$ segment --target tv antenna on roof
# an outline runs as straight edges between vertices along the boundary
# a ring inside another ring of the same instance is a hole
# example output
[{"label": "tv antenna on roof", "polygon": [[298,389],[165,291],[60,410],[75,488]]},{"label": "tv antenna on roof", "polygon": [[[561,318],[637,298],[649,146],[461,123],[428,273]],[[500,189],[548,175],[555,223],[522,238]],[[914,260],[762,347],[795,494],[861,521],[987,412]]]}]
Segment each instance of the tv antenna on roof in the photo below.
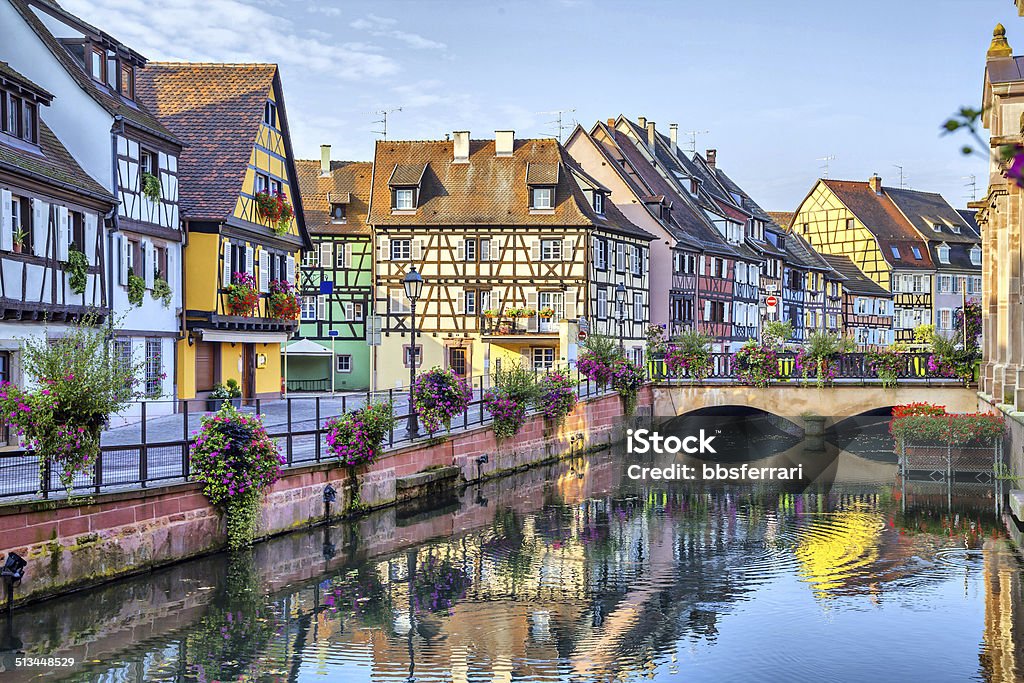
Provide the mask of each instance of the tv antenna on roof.
[{"label": "tv antenna on roof", "polygon": [[689,131],[685,134],[689,137],[689,152],[695,155],[696,151],[696,140],[698,135],[707,134],[711,131],[707,130],[695,130],[693,131]]},{"label": "tv antenna on roof", "polygon": [[970,188],[969,195],[965,195],[965,198],[969,197],[968,201],[976,201],[977,197],[977,189],[976,174],[971,174],[960,179],[969,180],[963,186]]},{"label": "tv antenna on roof", "polygon": [[822,176],[825,180],[829,178],[830,164],[831,161],[836,159],[836,155],[832,154],[816,159],[816,160],[824,162],[820,168],[824,171]]},{"label": "tv antenna on roof", "polygon": [[373,113],[381,116],[381,119],[372,122],[382,124],[382,129],[371,131],[371,132],[379,134],[383,136],[382,139],[387,140],[387,127],[388,115],[393,113],[402,111],[402,107],[399,107],[391,109],[385,109],[374,111]]},{"label": "tv antenna on roof", "polygon": [[[536,113],[541,114],[556,115],[555,119],[546,123],[557,127],[557,138],[560,143],[562,142],[562,134],[563,130],[569,127],[569,124],[563,124],[563,114],[575,113],[575,108],[570,109],[555,110],[540,112]],[[573,117],[573,125],[575,125],[576,121]]]},{"label": "tv antenna on roof", "polygon": [[906,185],[905,181],[904,168],[902,165],[896,164],[892,165],[899,170],[900,183],[899,185],[900,189],[905,189]]}]

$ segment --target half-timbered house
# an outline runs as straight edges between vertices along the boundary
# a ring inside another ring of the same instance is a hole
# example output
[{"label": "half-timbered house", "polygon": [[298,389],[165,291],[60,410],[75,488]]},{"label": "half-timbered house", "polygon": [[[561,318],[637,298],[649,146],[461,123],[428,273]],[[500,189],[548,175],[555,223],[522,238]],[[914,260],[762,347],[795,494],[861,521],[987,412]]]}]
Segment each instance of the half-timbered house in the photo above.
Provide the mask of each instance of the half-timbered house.
[{"label": "half-timbered house", "polygon": [[373,246],[367,216],[372,176],[372,162],[330,161],[330,145],[321,148],[322,160],[300,160],[296,162],[306,223],[312,242],[312,249],[303,252],[299,278],[301,309],[299,338],[310,340],[331,351],[331,356],[310,357],[289,362],[288,386],[296,390],[365,390],[371,387],[371,359],[366,332],[366,323],[372,312]]},{"label": "half-timbered house", "polygon": [[46,112],[54,96],[12,69],[6,62],[0,62],[0,382],[22,383],[20,355],[23,340],[28,337],[61,337],[67,323],[91,313],[99,324],[109,312],[105,279],[106,253],[102,218],[114,208],[114,197],[81,168],[46,123]]},{"label": "half-timbered house", "polygon": [[894,315],[895,341],[912,342],[914,329],[920,325],[932,323],[933,293],[935,267],[927,244],[890,199],[878,175],[865,182],[819,179],[800,205],[793,220],[793,230],[821,253],[848,256],[860,270],[882,287],[894,294]]},{"label": "half-timbered house", "polygon": [[[4,28],[5,55],[11,66],[56,96],[46,122],[84,171],[114,195],[118,205],[99,228],[111,256],[106,280],[108,304],[114,313],[117,352],[144,361],[144,377],[138,378],[146,396],[154,400],[174,397],[174,343],[179,331],[178,315],[181,305],[181,239],[178,199],[178,159],[181,143],[138,99],[136,89],[138,76],[146,69],[146,59],[129,47],[53,3],[42,0],[6,0],[0,3],[0,23]],[[150,414],[172,411],[171,401],[150,405]]]},{"label": "half-timbered house", "polygon": [[[498,367],[512,363],[540,369],[564,365],[575,359],[579,319],[587,319],[591,333],[621,335],[628,354],[642,354],[645,328],[650,319],[647,277],[651,236],[627,220],[610,200],[608,189],[573,163],[557,141],[549,139],[516,140],[512,131],[498,131],[494,140],[470,140],[469,132],[456,132],[450,141],[379,141],[376,146],[370,216],[377,252],[375,285],[376,311],[383,316],[382,344],[377,349],[378,387],[406,384],[411,363],[422,369],[442,365],[463,376],[488,375]],[[422,294],[416,305],[416,343],[410,335],[412,304],[406,297],[402,280],[413,266],[425,279]],[[615,290],[618,283],[625,286],[624,308],[617,308]]]},{"label": "half-timbered house", "polygon": [[[297,328],[297,320],[272,305],[272,294],[295,294],[298,251],[310,245],[304,222],[280,76],[276,65],[252,64],[150,63],[139,77],[139,96],[186,145],[182,155],[182,216],[186,232],[185,303],[178,352],[178,387],[181,398],[193,398],[232,378],[239,382],[245,398],[279,395],[282,387],[282,345]],[[232,293],[249,286],[257,291],[255,304],[240,306]]]},{"label": "half-timbered house", "polygon": [[893,341],[892,294],[883,288],[857,268],[849,257],[840,255],[824,255],[823,258],[831,265],[833,269],[844,277],[842,284],[842,331],[844,336],[854,341],[860,351],[870,351],[889,346]]}]

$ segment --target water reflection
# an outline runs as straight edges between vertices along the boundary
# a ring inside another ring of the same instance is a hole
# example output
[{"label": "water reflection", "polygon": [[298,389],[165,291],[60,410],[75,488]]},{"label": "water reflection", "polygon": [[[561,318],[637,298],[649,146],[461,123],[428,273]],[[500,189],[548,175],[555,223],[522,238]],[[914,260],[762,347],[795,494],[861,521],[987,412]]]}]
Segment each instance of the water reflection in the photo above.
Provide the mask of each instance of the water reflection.
[{"label": "water reflection", "polygon": [[5,658],[3,680],[146,681],[460,681],[763,680],[1017,680],[1021,673],[1021,570],[994,509],[991,489],[965,484],[952,493],[923,482],[901,487],[894,465],[832,450],[820,481],[801,493],[764,485],[712,487],[681,483],[652,487],[623,480],[621,457],[605,455],[537,470],[465,490],[458,504],[439,514],[393,509],[344,525],[281,537],[239,556],[208,558],[16,613],[13,632],[26,654],[76,657],[72,670],[12,669]]}]

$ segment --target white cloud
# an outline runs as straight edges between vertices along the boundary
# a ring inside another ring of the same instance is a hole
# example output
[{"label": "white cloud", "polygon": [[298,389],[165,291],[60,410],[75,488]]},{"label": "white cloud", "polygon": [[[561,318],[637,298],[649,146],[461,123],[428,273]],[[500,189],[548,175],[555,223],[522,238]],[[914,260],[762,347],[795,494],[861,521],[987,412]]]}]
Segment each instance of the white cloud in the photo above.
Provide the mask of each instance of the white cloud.
[{"label": "white cloud", "polygon": [[342,12],[340,8],[315,4],[308,6],[307,10],[311,13],[318,13],[334,17],[341,16]]},{"label": "white cloud", "polygon": [[393,27],[397,24],[397,20],[372,14],[368,14],[367,16],[350,22],[349,26],[355,29],[365,31],[375,37],[389,38],[401,42],[414,49],[432,49],[443,50],[448,47],[445,43],[432,40],[421,35],[400,30]]},{"label": "white cloud", "polygon": [[399,71],[398,63],[388,56],[334,44],[319,33],[313,34],[308,30],[297,30],[290,19],[267,10],[264,3],[256,6],[242,0],[176,0],[158,5],[117,0],[63,0],[64,7],[111,34],[151,59],[234,62],[274,62],[304,72],[329,73],[334,77],[346,80],[367,80],[395,74]]}]

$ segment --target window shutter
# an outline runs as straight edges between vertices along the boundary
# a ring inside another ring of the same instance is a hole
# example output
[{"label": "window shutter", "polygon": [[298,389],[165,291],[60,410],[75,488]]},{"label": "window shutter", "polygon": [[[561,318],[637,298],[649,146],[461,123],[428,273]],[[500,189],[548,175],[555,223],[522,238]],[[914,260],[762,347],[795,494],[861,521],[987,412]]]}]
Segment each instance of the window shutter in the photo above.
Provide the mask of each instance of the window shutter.
[{"label": "window shutter", "polygon": [[227,239],[223,239],[223,246],[222,279],[222,287],[225,288],[231,284],[232,277],[231,266],[231,242]]},{"label": "window shutter", "polygon": [[177,275],[175,260],[176,258],[176,252],[172,244],[168,244],[166,255],[166,273],[164,273],[165,279],[172,291],[176,291]]},{"label": "window shutter", "polygon": [[[527,292],[527,308],[532,309],[536,312],[538,305],[538,296],[536,291]],[[535,332],[538,328],[538,316],[534,315],[527,319],[527,327],[528,331]]]},{"label": "window shutter", "polygon": [[576,306],[577,304],[578,288],[574,287],[567,287],[564,296],[564,316],[566,319],[573,320],[577,318]]},{"label": "window shutter", "polygon": [[412,260],[417,261],[422,260],[423,256],[423,240],[419,239],[412,240],[411,249]]},{"label": "window shutter", "polygon": [[259,253],[258,266],[258,273],[259,291],[265,293],[269,291],[270,270],[269,261],[269,252],[262,248]]},{"label": "window shutter", "polygon": [[50,212],[48,203],[35,199],[32,202],[32,227],[33,253],[38,256],[46,257],[47,247],[46,242],[49,230],[49,216]]},{"label": "window shutter", "polygon": [[532,369],[532,349],[529,347],[524,347],[521,353],[522,361],[522,367],[525,369]]},{"label": "window shutter", "polygon": [[9,251],[13,250],[12,211],[12,193],[7,190],[0,190],[0,250]]},{"label": "window shutter", "polygon": [[562,261],[570,261],[570,262],[574,260],[574,255],[575,239],[571,238],[566,238],[563,240],[562,251]]},{"label": "window shutter", "polygon": [[293,254],[288,254],[286,257],[286,279],[289,284],[295,285],[295,259]]},{"label": "window shutter", "polygon": [[730,302],[725,302],[723,305],[723,321],[726,322],[730,321]]},{"label": "window shutter", "polygon": [[531,242],[531,261],[537,262],[541,260],[541,243],[539,239],[533,239]]},{"label": "window shutter", "polygon": [[324,269],[331,269],[333,262],[333,245],[330,241],[320,242],[320,267]]},{"label": "window shutter", "polygon": [[152,289],[154,282],[154,261],[155,251],[153,245],[148,241],[143,241],[141,247],[144,254],[144,259],[145,263],[143,276],[145,281],[145,285],[147,289]]},{"label": "window shutter", "polygon": [[457,239],[456,256],[456,261],[465,261],[465,239]]},{"label": "window shutter", "polygon": [[465,290],[460,290],[456,295],[456,305],[455,307],[457,315],[465,315]]},{"label": "window shutter", "polygon": [[96,257],[97,221],[97,215],[93,213],[86,213],[84,217],[84,240],[83,251],[89,264],[99,261]]},{"label": "window shutter", "polygon": [[703,315],[705,321],[710,321],[711,317],[711,300],[705,300],[704,303],[704,317]]},{"label": "window shutter", "polygon": [[698,275],[705,275],[705,263],[706,259],[704,254],[699,254],[697,258],[698,262]]},{"label": "window shutter", "polygon": [[57,209],[57,225],[56,256],[58,261],[65,262],[68,260],[69,240],[69,212],[67,207],[60,205]]},{"label": "window shutter", "polygon": [[247,274],[252,275],[254,274],[254,249],[251,244],[247,244],[245,248],[245,270]]},{"label": "window shutter", "polygon": [[338,246],[342,251],[342,264],[343,268],[352,268],[352,244],[348,243],[343,243]]},{"label": "window shutter", "polygon": [[390,241],[388,237],[381,237],[378,242],[377,255],[378,261],[386,261],[390,259]]},{"label": "window shutter", "polygon": [[129,257],[131,246],[126,236],[122,234],[119,238],[119,260],[120,264],[119,271],[119,284],[125,287],[128,283]]},{"label": "window shutter", "polygon": [[500,259],[501,243],[500,238],[494,238],[490,239],[490,261],[499,261]]},{"label": "window shutter", "polygon": [[327,311],[328,297],[325,295],[317,295],[317,319],[323,321],[328,320]]},{"label": "window shutter", "polygon": [[356,320],[355,310],[355,306],[353,302],[345,302],[344,307],[344,315],[346,321],[352,321]]}]

